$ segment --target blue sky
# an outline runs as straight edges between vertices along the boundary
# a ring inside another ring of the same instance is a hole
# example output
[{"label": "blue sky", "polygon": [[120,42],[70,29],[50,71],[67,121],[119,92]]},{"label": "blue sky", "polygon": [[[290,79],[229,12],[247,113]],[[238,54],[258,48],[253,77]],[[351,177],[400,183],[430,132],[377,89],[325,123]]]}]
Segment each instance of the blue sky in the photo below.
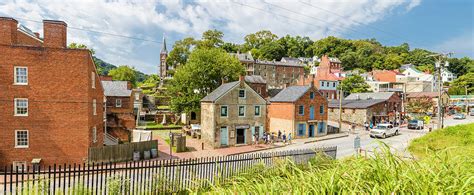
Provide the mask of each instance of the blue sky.
[{"label": "blue sky", "polygon": [[[271,0],[188,0],[184,1],[172,0],[139,0],[135,1],[125,0],[104,1],[86,0],[71,0],[64,3],[60,0],[2,0],[0,4],[0,16],[15,17],[21,23],[33,30],[42,33],[41,19],[53,19],[66,21],[69,27],[68,32],[68,42],[84,43],[95,50],[97,56],[108,62],[118,65],[130,65],[141,71],[149,74],[157,72],[162,36],[166,34],[169,51],[175,41],[189,36],[199,38],[203,31],[214,28],[224,32],[226,41],[241,43],[245,35],[263,29],[270,30],[280,36],[288,34],[308,36],[315,40],[331,35],[346,38],[375,38],[387,45],[398,45],[406,41],[413,48],[419,47],[440,52],[455,52],[455,57],[468,56],[474,58],[474,1],[468,0]],[[87,29],[155,41],[143,41],[80,30],[74,28]]]}]

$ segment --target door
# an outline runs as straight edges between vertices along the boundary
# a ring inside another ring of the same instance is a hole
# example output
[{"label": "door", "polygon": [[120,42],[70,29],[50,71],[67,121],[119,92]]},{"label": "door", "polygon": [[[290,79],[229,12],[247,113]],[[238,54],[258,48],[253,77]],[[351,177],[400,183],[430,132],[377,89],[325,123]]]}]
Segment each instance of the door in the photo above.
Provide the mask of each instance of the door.
[{"label": "door", "polygon": [[324,129],[325,123],[323,122],[319,122],[318,125],[318,134],[324,134]]},{"label": "door", "polygon": [[221,127],[220,132],[220,138],[221,146],[227,146],[228,144],[228,131],[227,127]]},{"label": "door", "polygon": [[309,137],[314,137],[315,136],[314,133],[314,125],[309,125]]},{"label": "door", "polygon": [[315,114],[314,113],[315,109],[314,111],[314,106],[310,106],[310,120],[314,120],[314,116]]},{"label": "door", "polygon": [[237,137],[236,144],[244,144],[245,142],[245,129],[237,129]]}]

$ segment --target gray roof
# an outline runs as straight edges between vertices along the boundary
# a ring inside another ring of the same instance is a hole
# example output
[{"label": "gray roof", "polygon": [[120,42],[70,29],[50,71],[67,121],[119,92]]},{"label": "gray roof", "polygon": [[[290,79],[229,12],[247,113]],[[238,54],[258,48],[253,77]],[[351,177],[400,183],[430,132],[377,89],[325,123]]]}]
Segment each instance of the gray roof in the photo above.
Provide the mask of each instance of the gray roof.
[{"label": "gray roof", "polygon": [[234,56],[236,56],[237,57],[239,61],[251,62],[255,61],[254,60],[250,52],[246,53],[229,53],[229,55]]},{"label": "gray roof", "polygon": [[[385,100],[373,100],[375,99],[369,100],[348,100],[344,99],[343,101],[342,99],[342,108],[355,109],[365,109],[371,107],[375,105],[387,101]],[[331,100],[333,101],[329,101],[328,106],[330,108],[339,108],[339,100]]]},{"label": "gray roof", "polygon": [[282,57],[281,61],[284,62],[299,63],[303,62],[301,61],[303,60],[298,59],[300,58],[288,57]]},{"label": "gray roof", "polygon": [[268,89],[268,93],[269,97],[274,97],[284,89]]},{"label": "gray roof", "polygon": [[270,99],[270,102],[294,102],[296,101],[308,91],[311,87],[308,85],[306,86],[291,86],[284,89],[277,94],[277,95]]},{"label": "gray roof", "polygon": [[266,84],[266,80],[263,77],[259,75],[248,75],[246,76],[245,77],[245,81],[249,83],[253,83]]},{"label": "gray roof", "polygon": [[228,91],[232,89],[234,87],[239,84],[239,81],[236,81],[232,82],[223,84],[216,89],[210,93],[205,97],[202,100],[201,98],[201,102],[213,102],[220,98],[223,95]]},{"label": "gray roof", "polygon": [[300,63],[289,62],[277,61],[258,60],[256,60],[256,64],[268,65],[283,66],[287,66],[300,67],[304,67],[304,64]]},{"label": "gray roof", "polygon": [[129,90],[127,87],[127,81],[101,81],[104,89],[104,95],[107,96],[126,97],[132,96],[131,95],[132,90]]},{"label": "gray roof", "polygon": [[353,93],[346,97],[345,100],[358,100],[356,99],[365,100],[371,100],[369,99],[376,100],[387,100],[395,93],[393,92],[379,92],[377,93]]}]

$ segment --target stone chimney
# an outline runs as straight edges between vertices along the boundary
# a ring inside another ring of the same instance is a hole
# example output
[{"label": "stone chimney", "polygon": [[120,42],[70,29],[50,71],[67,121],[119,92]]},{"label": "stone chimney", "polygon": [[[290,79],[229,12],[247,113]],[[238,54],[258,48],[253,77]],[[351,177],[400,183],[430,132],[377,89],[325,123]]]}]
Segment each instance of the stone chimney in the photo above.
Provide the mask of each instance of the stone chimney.
[{"label": "stone chimney", "polygon": [[17,39],[17,31],[18,21],[12,18],[6,17],[0,17],[0,44],[8,45],[12,45],[16,43]]},{"label": "stone chimney", "polygon": [[44,47],[57,48],[66,48],[67,46],[67,25],[66,23],[62,21],[50,20],[43,20],[44,40]]},{"label": "stone chimney", "polygon": [[132,85],[130,81],[127,81],[127,88],[128,90],[132,90],[133,89]]},{"label": "stone chimney", "polygon": [[315,77],[314,73],[311,77],[310,86],[312,89],[314,87]]},{"label": "stone chimney", "polygon": [[245,82],[245,75],[240,75],[239,78],[240,86],[244,86]]},{"label": "stone chimney", "polygon": [[221,80],[221,85],[226,83],[225,78],[222,77]]}]

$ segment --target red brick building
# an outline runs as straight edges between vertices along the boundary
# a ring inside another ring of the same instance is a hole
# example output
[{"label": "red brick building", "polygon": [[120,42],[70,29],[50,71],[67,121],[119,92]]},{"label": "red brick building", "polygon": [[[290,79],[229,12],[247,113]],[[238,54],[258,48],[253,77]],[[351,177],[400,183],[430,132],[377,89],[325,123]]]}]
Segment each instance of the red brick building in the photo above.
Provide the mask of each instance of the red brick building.
[{"label": "red brick building", "polygon": [[324,96],[328,99],[339,99],[339,90],[336,89],[340,83],[344,78],[342,72],[342,67],[341,62],[336,58],[331,58],[326,55],[322,56],[322,57],[318,68],[314,80],[311,78],[301,79],[298,81],[298,85],[307,85],[312,82],[314,86],[316,86],[322,94]]},{"label": "red brick building", "polygon": [[49,165],[55,163],[83,163],[87,158],[89,146],[103,146],[103,90],[90,51],[85,49],[67,49],[67,24],[61,21],[43,20],[43,27],[44,33],[43,38],[24,27],[18,26],[18,22],[12,18],[0,17],[0,76],[0,141],[0,165],[15,164],[15,165],[30,164],[33,159],[40,161],[40,165]]},{"label": "red brick building", "polygon": [[132,89],[131,83],[127,81],[111,81],[105,77],[103,78],[108,80],[102,80],[102,84],[106,98],[107,129],[107,133],[117,138],[122,141],[129,141],[131,132],[135,127],[136,120],[136,116],[134,113],[134,95]]},{"label": "red brick building", "polygon": [[304,86],[291,86],[284,89],[274,97],[270,99],[270,104],[268,107],[268,114],[269,132],[277,133],[279,131],[287,133],[292,133],[293,138],[300,138],[322,136],[327,134],[326,130],[327,126],[328,112],[327,114],[328,100],[312,85],[306,85]]}]

